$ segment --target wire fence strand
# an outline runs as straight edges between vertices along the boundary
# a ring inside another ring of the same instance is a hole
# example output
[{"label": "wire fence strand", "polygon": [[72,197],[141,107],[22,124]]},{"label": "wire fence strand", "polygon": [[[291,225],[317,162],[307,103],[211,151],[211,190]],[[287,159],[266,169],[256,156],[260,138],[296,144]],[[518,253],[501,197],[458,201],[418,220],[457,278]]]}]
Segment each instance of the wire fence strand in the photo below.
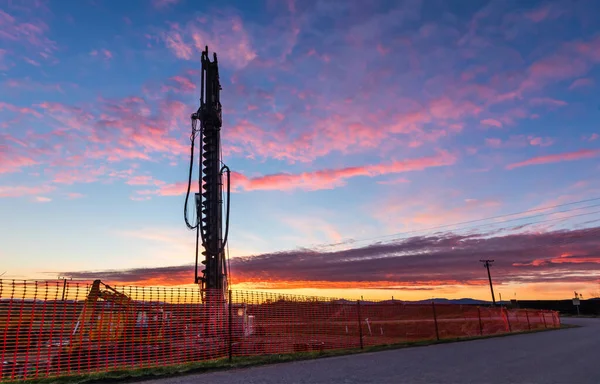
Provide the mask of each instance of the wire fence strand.
[{"label": "wire fence strand", "polygon": [[[249,356],[360,348],[414,341],[469,337],[560,327],[559,312],[539,310],[431,303],[423,304],[406,303],[398,300],[378,301],[353,301],[343,299],[235,290],[220,298],[210,291],[202,294],[198,288],[107,286],[98,281],[14,281],[0,280],[0,340],[1,350],[0,383],[15,380],[47,378],[66,375],[105,372],[113,370],[163,366],[237,356]],[[218,299],[206,301],[210,296]]]}]

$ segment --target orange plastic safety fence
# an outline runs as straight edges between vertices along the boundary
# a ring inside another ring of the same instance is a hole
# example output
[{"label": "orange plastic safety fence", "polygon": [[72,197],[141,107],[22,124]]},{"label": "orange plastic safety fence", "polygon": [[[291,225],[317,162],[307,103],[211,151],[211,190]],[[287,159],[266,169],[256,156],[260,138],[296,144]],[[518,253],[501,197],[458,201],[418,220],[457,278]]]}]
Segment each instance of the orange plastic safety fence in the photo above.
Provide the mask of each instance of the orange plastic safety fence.
[{"label": "orange plastic safety fence", "polygon": [[300,296],[246,291],[233,291],[224,296],[216,292],[200,292],[198,288],[133,287],[110,287],[98,281],[0,281],[0,383],[16,379],[42,378],[128,368],[152,367],[230,357],[356,348],[413,341],[468,337],[529,330],[560,327],[560,318],[558,312],[465,305],[435,304],[412,304],[399,301],[354,301],[332,298]]}]

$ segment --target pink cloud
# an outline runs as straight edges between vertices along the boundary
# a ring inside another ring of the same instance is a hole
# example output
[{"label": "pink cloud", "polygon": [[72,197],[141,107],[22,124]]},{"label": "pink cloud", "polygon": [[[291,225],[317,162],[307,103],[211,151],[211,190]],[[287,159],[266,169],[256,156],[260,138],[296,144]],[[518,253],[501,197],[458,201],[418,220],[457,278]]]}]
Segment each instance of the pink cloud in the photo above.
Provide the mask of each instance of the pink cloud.
[{"label": "pink cloud", "polygon": [[51,202],[52,200],[51,198],[40,196],[36,196],[34,199],[34,201],[41,203]]},{"label": "pink cloud", "polygon": [[238,180],[232,179],[236,190],[242,189],[247,191],[258,190],[286,190],[301,189],[308,190],[331,189],[345,185],[347,179],[361,176],[370,177],[421,170],[432,167],[452,165],[456,161],[456,157],[446,152],[441,152],[435,156],[411,159],[384,164],[350,167],[338,169],[332,169],[294,174],[283,173],[249,178],[240,174],[234,174]]},{"label": "pink cloud", "polygon": [[[587,41],[576,41],[563,44],[554,53],[539,60],[531,64],[528,71],[528,75],[517,91],[520,95],[523,91],[540,89],[550,83],[579,77],[586,74],[594,64],[600,62],[600,38],[597,37]],[[583,84],[578,86],[585,85],[586,80],[582,80]]]},{"label": "pink cloud", "polygon": [[529,143],[533,146],[541,146],[543,147],[552,145],[555,141],[550,138],[534,137],[529,136]]},{"label": "pink cloud", "polygon": [[191,76],[181,75],[177,75],[179,76],[174,76],[168,79],[167,83],[162,86],[163,91],[172,91],[178,93],[191,93],[196,91],[196,83],[192,80]]},{"label": "pink cloud", "polygon": [[588,150],[584,149],[579,151],[550,155],[535,157],[524,161],[510,164],[505,167],[510,170],[516,168],[525,166],[545,164],[566,161],[572,161],[576,160],[592,158],[596,157],[600,155],[600,150]]},{"label": "pink cloud", "polygon": [[505,125],[511,125],[516,124],[517,120],[529,118],[534,118],[525,108],[521,107],[514,107],[516,108],[511,108],[503,112],[501,117],[498,119]]},{"label": "pink cloud", "polygon": [[3,84],[7,87],[14,88],[15,90],[24,91],[23,90],[40,92],[44,91],[64,93],[64,89],[68,87],[72,89],[78,88],[78,85],[74,83],[61,82],[57,83],[46,83],[40,82],[33,80],[29,77],[23,78],[15,78],[7,79]]},{"label": "pink cloud", "polygon": [[549,15],[550,13],[550,8],[548,5],[544,5],[544,6],[537,8],[526,13],[525,12],[525,17],[529,19],[534,22],[538,23],[545,20]]},{"label": "pink cloud", "polygon": [[[57,49],[57,43],[46,37],[48,26],[43,22],[39,20],[32,20],[32,22],[20,22],[14,17],[4,11],[0,10],[0,39],[12,43],[26,46],[26,48],[35,47],[38,54],[45,54],[48,59],[51,53]],[[33,60],[26,58],[26,61],[34,62]]]},{"label": "pink cloud", "polygon": [[583,139],[590,142],[597,140],[600,136],[598,133],[593,133],[588,137],[587,137]]},{"label": "pink cloud", "polygon": [[[237,124],[229,128],[223,137],[225,141],[225,155],[236,155],[251,158],[270,158],[292,162],[309,162],[317,158],[336,152],[344,154],[362,153],[377,148],[383,148],[386,152],[394,150],[394,145],[417,147],[460,133],[463,128],[463,123],[455,120],[479,113],[479,108],[468,102],[440,98],[421,106],[414,102],[406,105],[410,106],[406,112],[397,112],[391,108],[389,113],[375,113],[363,110],[363,105],[357,105],[351,100],[332,101],[324,108],[306,110],[300,113],[303,124],[294,124],[298,113],[292,110],[273,113],[265,109],[272,109],[272,94],[262,95],[264,109],[254,104],[249,109],[258,111],[259,119],[240,119]],[[319,95],[309,95],[310,100],[318,99]],[[316,112],[322,115],[318,118],[314,118]],[[286,121],[285,125],[280,125],[279,121]],[[296,91],[294,95],[299,95],[303,92]],[[257,97],[253,97],[256,102],[261,102]],[[244,103],[244,108],[248,110],[248,105]]]},{"label": "pink cloud", "polygon": [[87,167],[82,169],[71,169],[63,170],[59,171],[54,174],[53,182],[61,184],[88,183],[97,181],[99,176],[105,174],[105,167],[95,168],[91,168]]},{"label": "pink cloud", "polygon": [[[21,170],[21,168],[32,166],[39,163],[35,158],[36,151],[29,149],[27,143],[19,139],[13,137],[7,134],[0,134],[0,159],[0,174],[17,172]],[[3,141],[17,143],[21,148],[7,145],[4,144]],[[26,152],[22,148],[28,148]]]},{"label": "pink cloud", "polygon": [[486,138],[485,141],[486,145],[490,147],[496,148],[500,148],[502,145],[502,140],[498,138]]},{"label": "pink cloud", "polygon": [[600,257],[591,257],[586,253],[582,253],[578,255],[576,251],[573,253],[565,253],[561,254],[556,257],[552,257],[537,259],[531,261],[526,263],[513,263],[513,266],[520,267],[530,266],[533,267],[546,267],[554,265],[569,264],[600,264]]},{"label": "pink cloud", "polygon": [[153,176],[145,175],[138,175],[133,177],[126,181],[126,184],[133,185],[161,185],[165,184],[163,181],[157,180],[152,177]]},{"label": "pink cloud", "polygon": [[600,36],[596,36],[596,37],[590,40],[586,41],[578,41],[572,44],[572,45],[577,52],[586,58],[590,60],[595,63],[600,62]]},{"label": "pink cloud", "polygon": [[488,118],[480,121],[481,124],[484,125],[500,128],[503,126],[501,122],[497,120]]},{"label": "pink cloud", "polygon": [[226,138],[228,144],[224,149],[228,154],[245,152],[252,156],[258,156],[262,158],[271,158],[281,160],[309,162],[318,157],[337,151],[344,153],[363,150],[367,148],[375,148],[388,134],[383,130],[374,129],[370,126],[356,122],[352,122],[344,116],[335,114],[314,123],[310,128],[298,133],[277,130],[267,131],[254,124],[244,120],[229,129]]},{"label": "pink cloud", "polygon": [[457,102],[448,97],[443,97],[431,101],[429,105],[430,112],[433,117],[441,119],[458,119],[467,116],[478,115],[482,110],[482,108],[469,101]]},{"label": "pink cloud", "polygon": [[558,4],[554,3],[550,3],[546,4],[543,4],[540,6],[525,13],[524,16],[532,22],[537,23],[556,19],[562,15],[565,14],[565,10],[561,8]]},{"label": "pink cloud", "polygon": [[385,47],[380,43],[378,43],[377,46],[377,50],[380,54],[384,56],[388,54],[391,50],[390,49]]},{"label": "pink cloud", "polygon": [[238,69],[244,67],[258,56],[252,47],[251,38],[244,26],[241,18],[236,15],[231,14],[227,15],[220,15],[207,19],[199,18],[187,23],[182,29],[178,24],[172,24],[171,29],[163,34],[163,38],[168,48],[174,53],[177,58],[188,60],[198,56],[208,46],[211,52],[217,52],[220,62],[227,66],[231,66]]},{"label": "pink cloud", "polygon": [[502,140],[498,138],[486,138],[485,141],[486,145],[493,148],[522,148],[528,146],[527,145],[544,147],[552,145],[554,142],[551,138],[543,137],[536,137],[531,135],[527,136],[523,135],[512,135],[506,140]]},{"label": "pink cloud", "polygon": [[[90,167],[90,160],[100,159],[106,162],[115,162],[138,160],[172,162],[190,153],[187,141],[182,139],[181,126],[187,126],[189,116],[188,105],[176,100],[158,100],[150,104],[143,98],[137,96],[110,100],[103,99],[97,100],[92,104],[69,105],[55,102],[42,102],[33,106],[37,109],[0,102],[0,110],[15,113],[19,116],[33,116],[45,119],[45,128],[43,133],[33,130],[24,131],[24,138],[17,138],[5,134],[0,136],[8,145],[0,145],[0,173],[16,172],[25,167],[41,164],[49,164],[57,171],[50,176],[56,184],[90,183],[98,181],[101,175],[105,182],[117,178],[135,185],[147,184],[162,185],[160,181],[135,177],[129,174],[125,177],[119,173],[111,172],[104,167]],[[18,120],[5,119],[0,126],[7,129]]]},{"label": "pink cloud", "polygon": [[67,197],[70,199],[75,199],[84,197],[84,195],[80,193],[67,193]]},{"label": "pink cloud", "polygon": [[[452,165],[456,162],[456,157],[447,152],[442,151],[438,155],[392,162],[393,163],[322,170],[318,171],[293,174],[285,173],[254,177],[249,177],[236,172],[232,172],[232,187],[234,191],[274,190],[287,191],[297,189],[309,190],[332,189],[345,185],[347,179],[363,176],[368,177],[374,177],[382,175],[388,175],[406,172],[423,170],[427,168]],[[180,182],[172,184],[164,185],[157,190],[148,190],[136,191],[141,195],[155,194],[165,196],[174,196],[184,194],[187,188],[187,182]],[[399,178],[396,182],[403,182]]]},{"label": "pink cloud", "polygon": [[531,77],[528,81],[527,85],[542,85],[549,80],[558,80],[571,78],[583,74],[588,69],[588,64],[580,58],[574,57],[570,57],[566,54],[560,53],[555,54],[555,55],[547,57],[535,62],[530,66],[529,70]]},{"label": "pink cloud", "polygon": [[130,148],[114,147],[115,148],[93,149],[89,149],[84,153],[87,157],[95,159],[103,159],[109,162],[119,162],[125,160],[151,160],[150,156],[146,153],[137,149]]},{"label": "pink cloud", "polygon": [[[176,196],[184,194],[187,190],[188,182],[177,182],[179,183],[170,184],[160,187],[158,191],[145,190],[143,191],[138,191],[138,194],[146,195],[151,194],[157,194],[163,196]],[[193,185],[197,185],[197,181],[192,181]]]},{"label": "pink cloud", "polygon": [[42,186],[0,186],[0,197],[20,197],[26,195],[35,195],[47,193],[52,192],[56,188],[47,184]]},{"label": "pink cloud", "polygon": [[29,64],[40,67],[42,65],[38,62],[34,60],[27,57],[23,57],[23,60]]},{"label": "pink cloud", "polygon": [[559,106],[564,106],[568,103],[562,100],[559,100],[546,97],[542,97],[540,98],[532,98],[529,102],[533,105],[538,105]]},{"label": "pink cloud", "polygon": [[163,153],[167,156],[174,156],[188,152],[187,145],[182,141],[169,136],[171,128],[175,126],[181,127],[183,121],[187,120],[182,108],[184,103],[173,101],[168,102],[160,101],[151,107],[144,99],[137,97],[130,97],[116,100],[101,100],[93,109],[70,106],[58,103],[43,103],[39,104],[58,124],[60,128],[81,132],[82,134],[69,134],[79,141],[86,135],[85,156],[92,159],[104,159],[110,162],[139,159],[152,160],[152,153]]},{"label": "pink cloud", "polygon": [[184,42],[182,37],[180,33],[175,31],[171,31],[164,36],[164,39],[167,46],[174,53],[177,58],[188,60],[192,59],[192,47],[188,43]]},{"label": "pink cloud", "polygon": [[2,110],[6,110],[24,115],[32,115],[39,118],[43,116],[38,112],[31,108],[27,107],[20,107],[15,105],[0,101],[0,111]]},{"label": "pink cloud", "polygon": [[103,56],[104,59],[109,60],[113,57],[113,56],[112,52],[106,49],[105,49],[98,50],[93,50],[90,52],[90,56],[95,56],[93,57],[99,56]]},{"label": "pink cloud", "polygon": [[[2,172],[14,172],[22,167],[43,162],[58,167],[70,167],[53,175],[55,183],[70,184],[76,182],[95,182],[101,173],[80,167],[85,159],[100,159],[110,162],[141,159],[149,161],[159,159],[155,153],[161,153],[164,161],[177,158],[180,154],[187,153],[189,149],[184,141],[168,136],[173,126],[182,126],[181,121],[185,119],[181,102],[159,102],[151,106],[140,97],[130,97],[111,101],[102,99],[92,107],[84,106],[71,106],[59,103],[44,102],[37,105],[43,112],[48,125],[56,129],[43,134],[32,132],[27,133],[27,141],[44,150],[29,151],[28,157],[12,152],[1,165]],[[0,108],[24,113],[29,111],[3,102]]]},{"label": "pink cloud", "polygon": [[486,66],[480,65],[479,66],[475,66],[468,69],[462,72],[461,76],[461,80],[464,81],[469,81],[473,79],[479,75],[485,73],[489,70]]},{"label": "pink cloud", "polygon": [[579,88],[592,86],[594,83],[594,79],[592,78],[581,78],[573,81],[573,82],[569,87],[570,90]]},{"label": "pink cloud", "polygon": [[18,172],[21,168],[31,166],[38,164],[38,162],[32,158],[27,156],[11,153],[7,153],[0,145],[0,174],[7,173]]}]

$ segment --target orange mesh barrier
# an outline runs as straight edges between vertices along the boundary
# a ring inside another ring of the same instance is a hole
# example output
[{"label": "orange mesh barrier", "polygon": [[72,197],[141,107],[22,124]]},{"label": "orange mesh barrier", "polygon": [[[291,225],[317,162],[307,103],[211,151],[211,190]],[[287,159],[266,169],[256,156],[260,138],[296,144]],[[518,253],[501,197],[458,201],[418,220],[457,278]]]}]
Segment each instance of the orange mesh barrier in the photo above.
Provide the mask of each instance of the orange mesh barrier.
[{"label": "orange mesh barrier", "polygon": [[62,281],[0,281],[0,339],[1,351],[0,382],[17,379],[40,378],[121,369],[171,365],[220,358],[356,348],[413,341],[468,337],[529,330],[561,327],[558,312],[467,305],[431,304],[412,304],[399,301],[351,301],[342,299],[287,295],[246,291],[232,291],[225,297],[207,293],[201,294],[197,288],[117,287],[106,286],[100,282]]}]

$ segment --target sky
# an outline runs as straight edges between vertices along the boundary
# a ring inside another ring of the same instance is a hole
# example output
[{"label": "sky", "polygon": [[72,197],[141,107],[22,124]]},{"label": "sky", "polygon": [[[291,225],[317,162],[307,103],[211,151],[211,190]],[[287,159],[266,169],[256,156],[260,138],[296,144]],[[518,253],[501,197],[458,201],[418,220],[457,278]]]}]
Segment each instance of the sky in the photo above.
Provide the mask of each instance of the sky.
[{"label": "sky", "polygon": [[222,87],[224,161],[232,170],[231,223],[229,242],[233,287],[331,296],[412,299],[437,297],[490,299],[487,275],[479,259],[492,258],[495,290],[506,298],[571,298],[575,289],[585,296],[600,292],[600,238],[596,235],[600,209],[600,4],[595,1],[368,1],[283,0],[202,2],[187,0],[112,1],[92,0],[0,0],[0,274],[6,279],[100,278],[111,282],[140,285],[176,285],[193,283],[194,234],[185,227],[183,212],[189,157],[190,116],[199,106],[200,55],[205,46],[218,55]]}]

